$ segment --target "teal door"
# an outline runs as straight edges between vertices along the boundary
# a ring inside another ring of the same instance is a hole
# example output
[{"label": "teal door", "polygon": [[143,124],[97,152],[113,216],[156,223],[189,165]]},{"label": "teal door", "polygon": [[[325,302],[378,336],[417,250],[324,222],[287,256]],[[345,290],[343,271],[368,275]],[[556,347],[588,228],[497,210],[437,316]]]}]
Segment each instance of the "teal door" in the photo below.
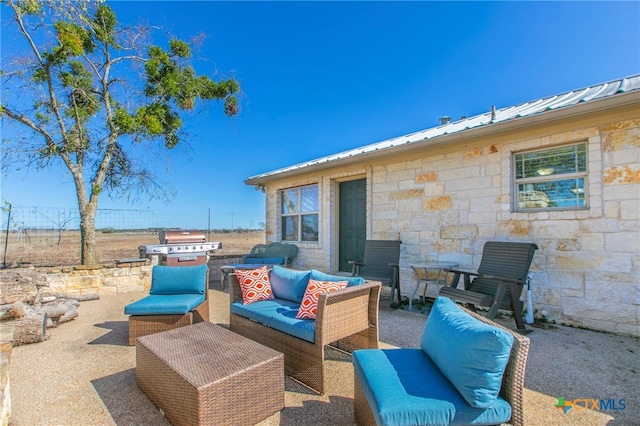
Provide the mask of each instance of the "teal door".
[{"label": "teal door", "polygon": [[350,272],[353,266],[348,263],[351,260],[361,260],[364,249],[364,242],[366,238],[366,179],[360,179],[351,181],[343,182],[339,184],[339,231],[338,240],[339,270]]}]

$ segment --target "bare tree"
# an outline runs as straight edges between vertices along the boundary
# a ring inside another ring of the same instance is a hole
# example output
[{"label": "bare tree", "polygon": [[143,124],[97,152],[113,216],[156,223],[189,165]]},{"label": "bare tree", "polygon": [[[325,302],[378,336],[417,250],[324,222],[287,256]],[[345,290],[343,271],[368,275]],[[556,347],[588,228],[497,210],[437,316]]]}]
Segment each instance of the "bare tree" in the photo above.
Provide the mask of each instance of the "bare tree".
[{"label": "bare tree", "polygon": [[0,108],[0,117],[4,123],[14,124],[24,132],[3,141],[3,168],[25,165],[29,167],[44,168],[60,162],[69,170],[75,186],[80,218],[81,248],[81,263],[86,264],[96,263],[95,234],[95,220],[100,196],[105,192],[116,197],[136,192],[153,197],[166,189],[143,156],[136,157],[135,152],[159,146],[170,149],[187,142],[188,137],[182,130],[182,115],[194,111],[197,103],[203,105],[210,100],[224,101],[224,114],[232,116],[238,113],[237,95],[240,89],[236,80],[230,78],[216,81],[196,73],[192,65],[191,44],[169,37],[166,49],[149,42],[154,29],[149,27],[126,27],[117,22],[114,12],[105,3],[93,1],[86,2],[29,0],[2,0],[2,8],[11,10],[11,22],[3,22],[26,42],[27,55],[4,60],[1,73],[3,93]]},{"label": "bare tree", "polygon": [[77,220],[77,214],[67,210],[63,210],[53,211],[49,214],[44,211],[38,211],[36,207],[36,213],[40,213],[40,215],[46,219],[54,224],[54,228],[57,233],[57,246],[60,247],[63,232],[66,228],[68,224],[76,220]]}]

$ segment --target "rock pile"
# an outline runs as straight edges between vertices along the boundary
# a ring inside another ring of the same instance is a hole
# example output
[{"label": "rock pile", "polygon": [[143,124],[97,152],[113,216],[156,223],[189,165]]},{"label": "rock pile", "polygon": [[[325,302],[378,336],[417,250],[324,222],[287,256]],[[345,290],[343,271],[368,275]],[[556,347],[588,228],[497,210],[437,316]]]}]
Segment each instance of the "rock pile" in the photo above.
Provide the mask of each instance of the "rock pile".
[{"label": "rock pile", "polygon": [[99,298],[99,294],[83,295],[67,295],[47,292],[48,286],[45,275],[37,273],[34,269],[22,269],[11,271],[2,271],[0,285],[0,325],[13,327],[13,346],[44,341],[49,337],[48,329],[55,327],[59,324],[69,321],[78,316],[78,304],[84,300],[94,300]]}]

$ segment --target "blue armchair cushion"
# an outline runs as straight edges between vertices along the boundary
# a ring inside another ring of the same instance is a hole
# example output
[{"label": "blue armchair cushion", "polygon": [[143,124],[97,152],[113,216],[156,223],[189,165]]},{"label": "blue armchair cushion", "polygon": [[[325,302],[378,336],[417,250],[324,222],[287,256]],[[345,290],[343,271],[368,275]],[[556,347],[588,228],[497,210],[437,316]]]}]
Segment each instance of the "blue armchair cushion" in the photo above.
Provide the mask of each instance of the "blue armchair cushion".
[{"label": "blue armchair cushion", "polygon": [[310,277],[311,271],[304,271],[289,269],[276,265],[271,270],[270,281],[273,294],[277,298],[299,303],[301,303]]},{"label": "blue armchair cushion", "polygon": [[303,319],[298,319],[295,317],[301,304],[281,299],[274,299],[258,301],[248,305],[244,305],[240,302],[231,303],[231,313],[245,317],[264,324],[269,327],[312,343],[315,343],[315,320]]},{"label": "blue armchair cushion", "polygon": [[426,323],[421,339],[421,348],[473,408],[490,408],[498,397],[505,368],[508,361],[514,337],[504,330],[477,320],[463,311],[451,300],[445,297],[438,297],[434,303]]},{"label": "blue armchair cushion", "polygon": [[246,257],[243,259],[245,264],[273,264],[277,265],[284,264],[285,259],[281,257],[270,258],[264,257]]},{"label": "blue armchair cushion", "polygon": [[360,277],[354,277],[334,275],[329,274],[313,269],[311,271],[310,279],[313,279],[317,281],[328,281],[332,282],[341,281],[348,281],[347,287],[364,284],[366,282],[364,278]]},{"label": "blue armchair cushion", "polygon": [[511,417],[511,406],[499,396],[490,407],[484,409],[471,407],[448,379],[443,375],[435,364],[421,349],[404,348],[383,350],[379,349],[364,349],[354,351],[352,359],[356,375],[378,425],[489,425],[507,422]]},{"label": "blue armchair cushion", "polygon": [[179,294],[175,295],[150,295],[130,304],[126,305],[124,311],[125,315],[162,315],[185,314],[191,311],[206,300],[205,295],[195,294]]},{"label": "blue armchair cushion", "polygon": [[152,268],[152,278],[150,291],[150,295],[200,294],[205,296],[207,283],[206,280],[208,266],[204,264],[203,265],[187,266],[167,266],[157,265]]}]

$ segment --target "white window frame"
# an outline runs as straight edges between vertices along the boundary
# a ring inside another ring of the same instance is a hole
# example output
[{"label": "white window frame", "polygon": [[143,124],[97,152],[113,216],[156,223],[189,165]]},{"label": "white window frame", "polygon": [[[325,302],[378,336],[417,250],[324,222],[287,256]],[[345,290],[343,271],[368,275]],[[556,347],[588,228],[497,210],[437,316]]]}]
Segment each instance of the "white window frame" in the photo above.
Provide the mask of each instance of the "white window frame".
[{"label": "white window frame", "polygon": [[[320,219],[319,210],[310,211],[302,211],[303,204],[302,199],[303,189],[315,187],[316,193],[315,208],[319,209],[319,184],[314,184],[306,185],[279,190],[279,212],[280,224],[279,231],[281,241],[285,241],[313,243],[317,243],[319,239]],[[317,221],[316,239],[307,239],[303,238],[304,233],[303,224],[303,218],[306,216],[315,216]],[[297,202],[294,207],[296,211],[284,212],[283,205],[286,193],[295,190]],[[296,231],[297,239],[287,239],[287,232],[283,229],[288,218],[297,218],[297,227]]]},{"label": "white window frame", "polygon": [[[533,150],[514,152],[512,156],[513,184],[513,190],[512,211],[518,212],[580,210],[588,209],[588,174],[589,170],[588,155],[588,142],[579,142],[571,144],[549,147]],[[548,156],[552,151],[565,148],[582,147],[584,151],[584,170],[578,170],[578,165],[574,171],[565,173],[557,173],[550,163],[548,167],[538,169],[535,176],[517,177],[517,167],[519,162],[523,161],[522,156],[538,154]],[[574,180],[581,180],[582,185],[569,190],[575,194],[576,200],[581,200],[583,205],[548,205],[548,201],[554,203],[554,199],[549,199],[546,192],[539,190],[540,186]],[[521,186],[531,186],[529,191],[521,191]],[[529,205],[522,206],[525,202]]]}]

